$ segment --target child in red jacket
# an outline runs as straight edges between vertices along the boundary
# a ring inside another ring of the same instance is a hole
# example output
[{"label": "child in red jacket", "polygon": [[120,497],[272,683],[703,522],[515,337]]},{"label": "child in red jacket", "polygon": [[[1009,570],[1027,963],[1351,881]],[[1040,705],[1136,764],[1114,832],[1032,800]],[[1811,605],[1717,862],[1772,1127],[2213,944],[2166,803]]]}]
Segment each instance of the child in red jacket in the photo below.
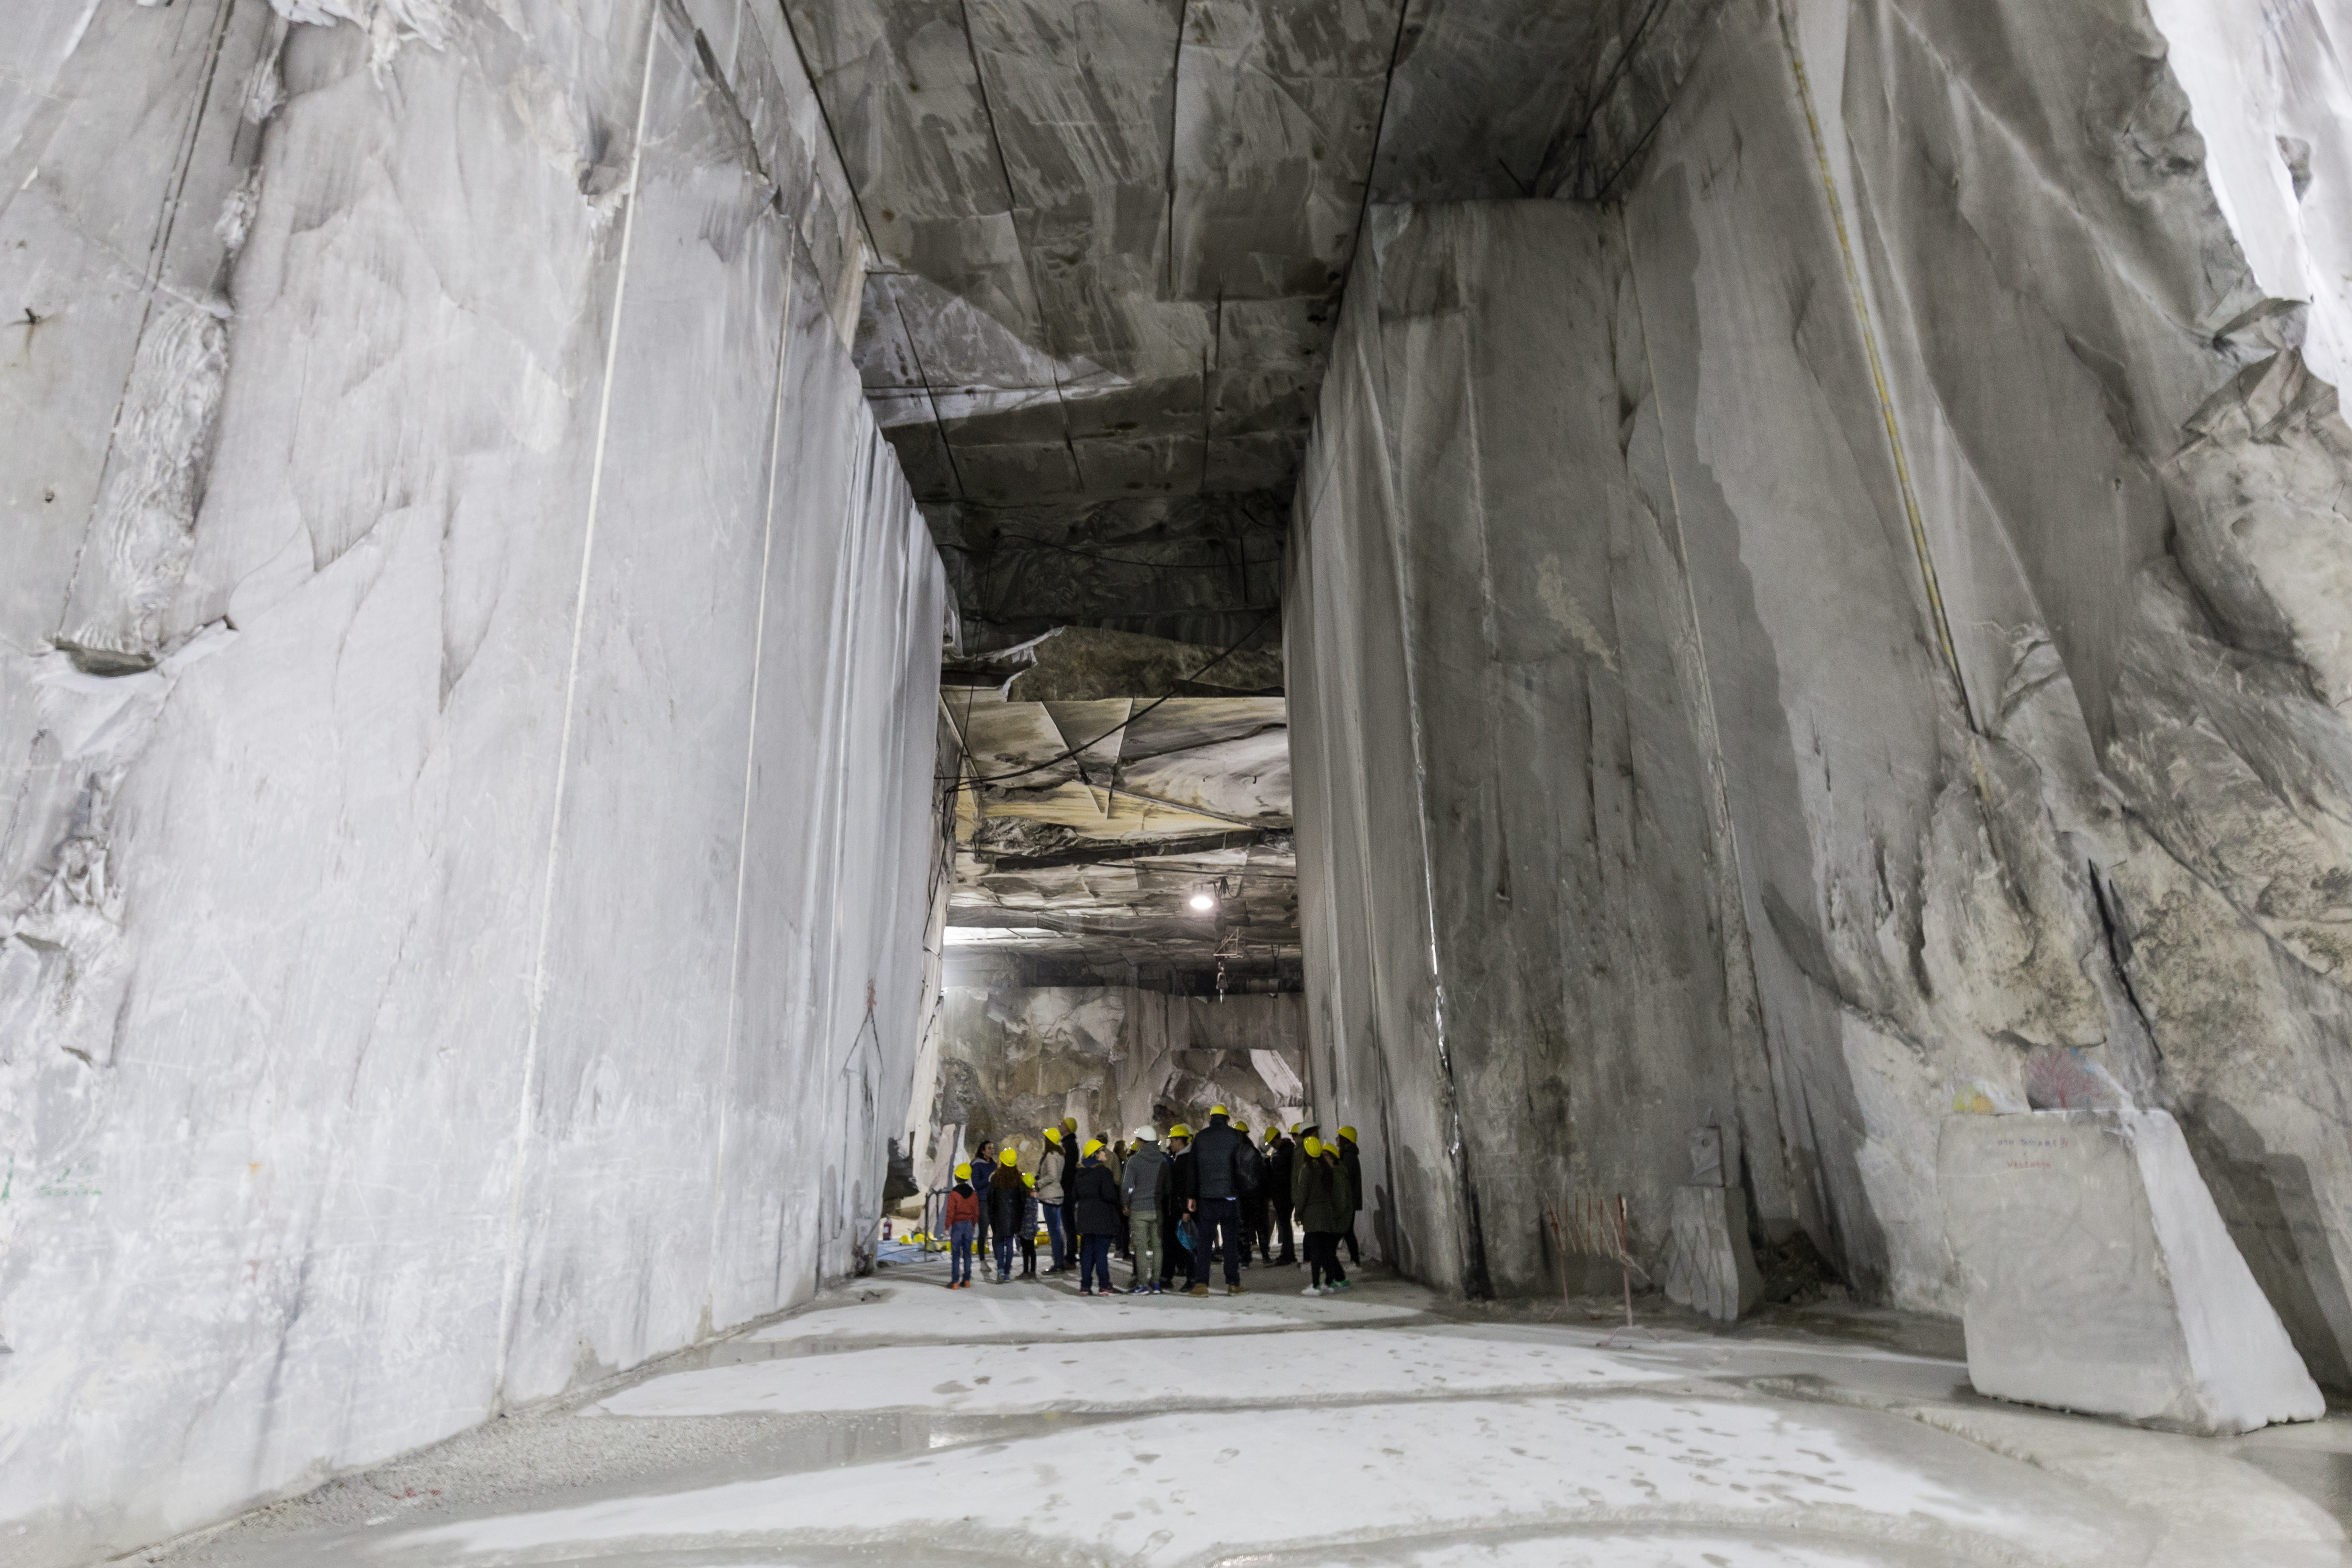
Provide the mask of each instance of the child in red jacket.
[{"label": "child in red jacket", "polygon": [[951,1261],[950,1289],[968,1288],[971,1279],[974,1237],[980,1215],[980,1201],[971,1183],[971,1167],[967,1163],[955,1167],[956,1182],[946,1201],[944,1217],[950,1232]]}]

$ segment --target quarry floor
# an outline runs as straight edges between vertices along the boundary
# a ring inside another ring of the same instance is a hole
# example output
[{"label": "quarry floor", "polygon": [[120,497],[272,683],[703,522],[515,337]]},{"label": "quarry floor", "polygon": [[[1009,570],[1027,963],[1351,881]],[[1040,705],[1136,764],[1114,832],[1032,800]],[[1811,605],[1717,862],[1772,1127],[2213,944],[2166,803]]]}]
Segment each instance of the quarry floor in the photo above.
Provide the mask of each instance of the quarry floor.
[{"label": "quarry floor", "polygon": [[2281,1568],[2352,1562],[2352,1417],[2221,1440],[2190,1438],[1979,1399],[1969,1388],[1956,1327],[1863,1309],[1776,1310],[1730,1331],[1641,1302],[1642,1331],[1611,1334],[1606,1302],[1468,1308],[1372,1272],[1344,1296],[1302,1298],[1295,1268],[1254,1267],[1243,1297],[1085,1299],[1058,1280],[944,1289],[945,1266],[929,1261],[883,1269],[780,1320],[137,1557],[182,1565],[596,1563],[638,1565],[1077,1563],[1390,1565],[1393,1568],[1907,1568],[1965,1564],[2147,1564]]}]

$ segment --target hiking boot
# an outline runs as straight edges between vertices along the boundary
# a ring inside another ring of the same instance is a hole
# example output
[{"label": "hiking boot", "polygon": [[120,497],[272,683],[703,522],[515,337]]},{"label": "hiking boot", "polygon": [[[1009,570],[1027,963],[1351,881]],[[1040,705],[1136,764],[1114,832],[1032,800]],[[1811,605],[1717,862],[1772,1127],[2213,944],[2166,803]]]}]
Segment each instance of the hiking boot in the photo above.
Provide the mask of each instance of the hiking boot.
[{"label": "hiking boot", "polygon": [[1236,1282],[1228,1285],[1225,1293],[1228,1297],[1247,1293],[1245,1287]]},{"label": "hiking boot", "polygon": [[1206,1297],[1211,1293],[1208,1286],[1204,1283],[1192,1285],[1184,1293],[1189,1296],[1197,1297]]}]

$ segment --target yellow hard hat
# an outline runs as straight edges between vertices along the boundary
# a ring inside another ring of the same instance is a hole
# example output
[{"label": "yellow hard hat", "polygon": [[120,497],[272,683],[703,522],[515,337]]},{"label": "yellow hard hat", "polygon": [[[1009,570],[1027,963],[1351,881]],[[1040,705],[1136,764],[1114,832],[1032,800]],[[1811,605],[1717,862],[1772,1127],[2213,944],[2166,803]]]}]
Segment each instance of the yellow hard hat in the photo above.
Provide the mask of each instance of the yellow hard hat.
[{"label": "yellow hard hat", "polygon": [[1276,1142],[1281,1135],[1281,1129],[1277,1126],[1268,1126],[1264,1136],[1264,1141],[1267,1142]]},{"label": "yellow hard hat", "polygon": [[1082,1157],[1091,1157],[1100,1152],[1106,1147],[1100,1139],[1094,1139],[1087,1142],[1082,1149]]},{"label": "yellow hard hat", "polygon": [[1076,1117],[1066,1116],[1063,1120],[1061,1125],[1066,1129],[1076,1131],[1077,1124]]},{"label": "yellow hard hat", "polygon": [[1250,1130],[1247,1122],[1235,1121],[1232,1123],[1234,1131],[1245,1133]]},{"label": "yellow hard hat", "polygon": [[1014,1148],[1007,1146],[999,1156],[999,1163],[1005,1166],[1015,1166],[1018,1162],[1018,1151]]},{"label": "yellow hard hat", "polygon": [[1290,1135],[1294,1137],[1298,1136],[1302,1124],[1295,1121],[1290,1125],[1289,1131]]},{"label": "yellow hard hat", "polygon": [[954,1170],[954,1174],[959,1179],[969,1179],[971,1174],[971,1166],[968,1163],[959,1163]]},{"label": "yellow hard hat", "polygon": [[1024,1184],[1029,1187],[1034,1189],[1035,1183],[1035,1177],[1034,1173],[1024,1173],[1023,1177]]},{"label": "yellow hard hat", "polygon": [[1221,1117],[1228,1115],[1228,1111],[1225,1106],[1220,1104],[1211,1106],[1209,1113],[1212,1118]]},{"label": "yellow hard hat", "polygon": [[1309,1134],[1304,1141],[1303,1147],[1306,1153],[1309,1158],[1319,1157],[1325,1147],[1318,1138]]},{"label": "yellow hard hat", "polygon": [[1186,1124],[1179,1122],[1170,1129],[1169,1134],[1170,1138],[1182,1138],[1190,1141],[1194,1135],[1192,1130]]},{"label": "yellow hard hat", "polygon": [[1057,1127],[1048,1127],[1043,1130],[1043,1136],[1046,1142],[1059,1144],[1061,1133]]},{"label": "yellow hard hat", "polygon": [[1356,1130],[1351,1126],[1341,1126],[1338,1131],[1337,1136],[1340,1139],[1352,1142],[1356,1141]]}]

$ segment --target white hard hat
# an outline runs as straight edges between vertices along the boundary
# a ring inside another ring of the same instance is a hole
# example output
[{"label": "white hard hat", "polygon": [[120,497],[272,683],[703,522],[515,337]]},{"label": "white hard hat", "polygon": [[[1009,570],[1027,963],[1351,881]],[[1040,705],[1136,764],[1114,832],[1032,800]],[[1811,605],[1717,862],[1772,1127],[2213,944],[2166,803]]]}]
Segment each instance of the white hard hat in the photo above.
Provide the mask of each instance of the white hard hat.
[{"label": "white hard hat", "polygon": [[1155,1127],[1146,1124],[1135,1129],[1132,1136],[1139,1142],[1156,1142],[1159,1137]]}]

